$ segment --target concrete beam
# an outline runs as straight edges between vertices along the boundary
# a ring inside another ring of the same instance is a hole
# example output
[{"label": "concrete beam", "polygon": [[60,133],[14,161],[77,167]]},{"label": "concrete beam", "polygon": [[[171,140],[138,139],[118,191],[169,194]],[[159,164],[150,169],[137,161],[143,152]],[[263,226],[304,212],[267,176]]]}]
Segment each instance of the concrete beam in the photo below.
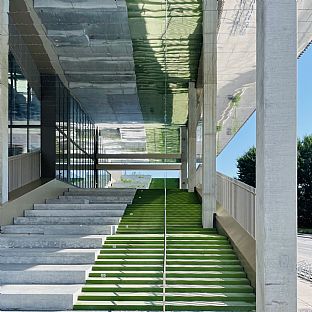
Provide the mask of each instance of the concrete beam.
[{"label": "concrete beam", "polygon": [[97,165],[97,169],[100,170],[181,170],[181,164],[177,163],[144,163],[139,164],[115,163],[107,163],[105,164],[101,164]]},{"label": "concrete beam", "polygon": [[257,311],[275,311],[292,312],[297,311],[297,242],[296,237],[297,225],[297,175],[296,171],[297,163],[296,149],[297,145],[296,120],[297,50],[297,0],[274,1],[268,0],[259,0],[257,4],[257,134],[257,187],[256,206],[257,278]]},{"label": "concrete beam", "polygon": [[202,218],[203,228],[209,228],[213,226],[213,215],[216,210],[216,111],[217,89],[217,31],[218,9],[218,0],[203,0],[203,105],[202,148]]},{"label": "concrete beam", "polygon": [[180,135],[181,137],[180,141],[181,146],[180,151],[181,149],[181,164],[180,183],[180,188],[183,189],[187,189],[187,157],[188,159],[187,153],[188,149],[187,148],[188,141],[187,136],[187,129],[184,125],[183,127],[182,125]]},{"label": "concrete beam", "polygon": [[151,153],[145,154],[135,153],[129,154],[131,153],[127,154],[99,154],[98,153],[97,158],[104,159],[179,159],[181,158],[181,154],[171,154]]},{"label": "concrete beam", "polygon": [[195,84],[194,82],[189,82],[188,105],[188,129],[187,127],[188,133],[188,188],[189,192],[194,192],[196,184],[196,138],[197,118],[196,114],[197,104],[197,100]]},{"label": "concrete beam", "polygon": [[8,32],[8,20],[9,4],[9,0],[0,0],[0,16],[1,20],[0,39],[1,50],[0,59],[0,69],[1,67],[0,76],[0,138],[0,204],[4,203],[8,201]]}]

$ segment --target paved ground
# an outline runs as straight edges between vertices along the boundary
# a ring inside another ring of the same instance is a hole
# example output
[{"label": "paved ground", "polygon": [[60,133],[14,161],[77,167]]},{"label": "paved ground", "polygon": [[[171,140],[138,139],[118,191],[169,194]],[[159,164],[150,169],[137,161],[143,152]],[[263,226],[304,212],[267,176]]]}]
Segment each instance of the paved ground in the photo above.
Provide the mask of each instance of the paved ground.
[{"label": "paved ground", "polygon": [[[312,283],[299,278],[298,281],[298,311],[303,312],[312,312]],[[304,260],[310,263],[312,263],[312,235],[302,235],[298,236],[298,261],[302,261]]]}]

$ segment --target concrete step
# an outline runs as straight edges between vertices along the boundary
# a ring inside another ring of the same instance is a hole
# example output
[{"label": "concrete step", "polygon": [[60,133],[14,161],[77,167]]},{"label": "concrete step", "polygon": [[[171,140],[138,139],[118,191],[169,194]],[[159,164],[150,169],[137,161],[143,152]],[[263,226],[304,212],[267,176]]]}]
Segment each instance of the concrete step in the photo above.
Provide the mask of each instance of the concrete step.
[{"label": "concrete step", "polygon": [[109,209],[104,210],[94,209],[96,210],[91,209],[87,210],[78,209],[80,210],[75,209],[71,210],[70,209],[62,210],[61,209],[55,210],[41,210],[35,209],[37,210],[29,210],[25,211],[25,217],[122,217],[124,212],[124,210],[107,210]]},{"label": "concrete step", "polygon": [[2,234],[0,237],[0,248],[74,248],[87,248],[92,249],[97,248],[101,248],[105,240],[106,236],[95,235],[91,236],[71,235],[49,235],[31,234],[27,235],[23,234]]},{"label": "concrete step", "polygon": [[17,310],[34,311],[35,308],[38,311],[48,311],[71,310],[75,301],[76,301],[82,285],[11,285],[0,286],[0,310]]},{"label": "concrete step", "polygon": [[117,225],[121,219],[118,217],[18,217],[14,219],[14,225],[46,225],[50,224],[61,225],[61,224],[68,225],[72,225],[76,224],[81,225]]},{"label": "concrete step", "polygon": [[108,204],[83,204],[67,203],[63,204],[61,203],[57,203],[55,204],[34,204],[34,210],[87,210],[91,209],[94,210],[116,210],[120,211],[121,210],[125,210],[127,206],[126,204],[116,204],[112,203]]},{"label": "concrete step", "polygon": [[111,188],[101,189],[80,189],[74,188],[76,189],[69,189],[68,191],[64,192],[64,195],[100,195],[104,196],[113,194],[114,195],[121,195],[134,196],[137,190],[133,189]]},{"label": "concrete step", "polygon": [[94,262],[99,252],[98,249],[89,250],[79,249],[68,249],[38,248],[34,249],[14,248],[0,248],[0,263],[3,264],[89,264]]},{"label": "concrete step", "polygon": [[59,198],[55,198],[57,199],[46,199],[45,202],[47,204],[89,204],[89,200],[85,198],[75,199]]},{"label": "concrete step", "polygon": [[59,196],[59,199],[62,200],[72,201],[79,200],[88,199],[90,203],[118,203],[131,204],[134,197],[130,196],[91,196],[85,195],[87,196],[81,195],[77,195],[75,196]]},{"label": "concrete step", "polygon": [[87,277],[90,271],[91,271],[92,265],[81,265],[83,264],[75,265],[45,265],[23,264],[0,264],[0,284],[12,285],[15,284],[17,285],[22,284],[44,284],[42,285],[51,284],[81,284],[85,283]]},{"label": "concrete step", "polygon": [[110,235],[116,233],[117,226],[113,225],[65,225],[67,226],[61,225],[7,225],[1,227],[1,232],[5,234],[31,234],[62,235]]}]

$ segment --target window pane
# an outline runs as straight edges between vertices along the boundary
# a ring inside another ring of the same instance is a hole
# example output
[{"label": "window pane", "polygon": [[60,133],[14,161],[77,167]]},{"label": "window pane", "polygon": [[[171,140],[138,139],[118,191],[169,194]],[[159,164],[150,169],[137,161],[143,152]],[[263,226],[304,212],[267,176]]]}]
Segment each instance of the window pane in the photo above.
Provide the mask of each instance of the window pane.
[{"label": "window pane", "polygon": [[27,128],[12,128],[12,144],[11,151],[12,155],[16,155],[24,153],[28,152],[27,151]]},{"label": "window pane", "polygon": [[30,128],[29,131],[29,151],[33,151],[40,150],[40,128]]},{"label": "window pane", "polygon": [[30,112],[30,117],[29,124],[32,125],[40,125],[41,107],[40,101],[39,100],[33,91],[31,91],[30,108],[29,106]]},{"label": "window pane", "polygon": [[21,75],[19,75],[17,80],[16,81],[16,88],[17,89],[13,90],[14,94],[14,101],[12,106],[12,114],[13,124],[16,125],[26,125],[27,123],[27,80]]}]

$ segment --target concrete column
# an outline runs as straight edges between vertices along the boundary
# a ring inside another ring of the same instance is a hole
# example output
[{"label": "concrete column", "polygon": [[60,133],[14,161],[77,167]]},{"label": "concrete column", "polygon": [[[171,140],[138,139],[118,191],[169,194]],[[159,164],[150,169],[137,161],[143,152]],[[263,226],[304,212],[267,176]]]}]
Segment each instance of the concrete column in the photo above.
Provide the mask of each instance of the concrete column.
[{"label": "concrete column", "polygon": [[203,0],[203,119],[202,152],[202,159],[203,163],[202,168],[202,220],[204,228],[208,228],[213,226],[213,215],[216,209],[216,125],[216,108],[217,86],[217,34],[218,4],[218,0]]},{"label": "concrete column", "polygon": [[181,129],[181,135],[180,133],[181,141],[181,167],[180,184],[180,188],[183,189],[187,189],[187,130],[186,126],[183,126],[179,129]]},{"label": "concrete column", "polygon": [[0,67],[1,71],[0,78],[0,204],[5,203],[8,199],[8,22],[9,0],[0,0],[0,18],[1,22],[0,27],[0,43],[1,47],[0,54]]},{"label": "concrete column", "polygon": [[193,192],[196,185],[196,134],[197,120],[196,111],[197,107],[196,102],[197,98],[196,97],[196,90],[194,81],[189,83],[188,104],[188,129],[187,127],[188,133],[188,191]]},{"label": "concrete column", "polygon": [[257,276],[257,312],[275,311],[292,312],[297,311],[297,276],[296,272],[297,256],[296,238],[297,232],[297,217],[296,213],[297,201],[297,160],[296,149],[297,145],[296,128],[297,42],[297,17],[296,0],[273,1],[269,0],[257,0],[257,151],[257,189],[256,206]]}]

